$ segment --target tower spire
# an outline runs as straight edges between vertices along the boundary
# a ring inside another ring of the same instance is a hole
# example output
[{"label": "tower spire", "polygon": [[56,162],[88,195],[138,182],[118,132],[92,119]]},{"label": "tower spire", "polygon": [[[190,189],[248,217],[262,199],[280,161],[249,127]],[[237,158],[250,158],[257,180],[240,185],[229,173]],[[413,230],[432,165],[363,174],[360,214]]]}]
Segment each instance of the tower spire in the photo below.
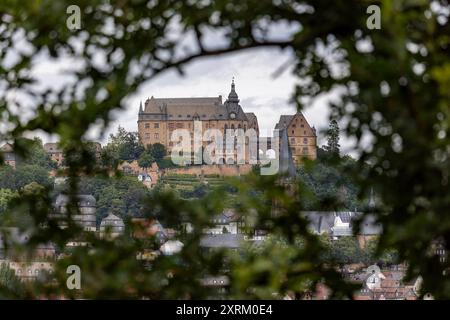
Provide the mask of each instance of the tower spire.
[{"label": "tower spire", "polygon": [[230,102],[234,102],[238,103],[239,101],[239,99],[237,94],[235,90],[235,87],[234,76],[232,77],[231,90],[228,97],[228,101]]},{"label": "tower spire", "polygon": [[140,104],[139,113],[143,113],[142,101],[140,101]]}]

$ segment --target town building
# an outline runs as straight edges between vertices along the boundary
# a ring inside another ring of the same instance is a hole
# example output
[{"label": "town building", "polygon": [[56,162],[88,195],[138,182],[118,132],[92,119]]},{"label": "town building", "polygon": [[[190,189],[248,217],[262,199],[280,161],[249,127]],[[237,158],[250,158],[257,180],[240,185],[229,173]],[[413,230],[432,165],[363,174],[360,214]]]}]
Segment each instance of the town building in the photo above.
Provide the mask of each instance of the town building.
[{"label": "town building", "polygon": [[[64,153],[59,144],[60,143],[46,143],[45,142],[44,147],[45,150],[52,160],[56,162],[58,166],[62,166],[63,165],[64,157]],[[96,142],[92,142],[93,146],[95,149],[95,154],[97,159],[99,159],[101,151],[102,148],[100,143]]]},{"label": "town building", "polygon": [[5,143],[0,149],[0,153],[3,158],[4,163],[11,166],[11,167],[15,169],[17,165],[18,161],[18,157],[14,152],[13,146],[9,143]]},{"label": "town building", "polygon": [[293,115],[281,115],[278,123],[276,124],[275,129],[280,130],[286,130],[293,159],[296,164],[301,164],[303,158],[314,160],[317,158],[317,137],[315,128],[310,126],[307,120],[301,112],[298,112]]},{"label": "town building", "polygon": [[[164,145],[170,153],[176,142],[171,141],[172,132],[177,129],[188,129],[193,143],[195,121],[201,121],[200,129],[204,132],[209,129],[217,129],[222,132],[224,138],[227,129],[243,129],[245,133],[250,129],[254,129],[255,133],[255,144],[259,135],[259,130],[257,118],[254,113],[245,113],[239,103],[240,101],[235,90],[235,84],[233,80],[228,98],[224,103],[221,96],[215,97],[183,98],[156,98],[152,97],[146,100],[144,106],[140,105],[138,116],[138,127],[139,139],[144,146],[152,144],[159,143]],[[229,150],[224,147],[220,154],[213,154],[217,159],[216,163],[220,164],[237,162],[237,153],[235,149]],[[246,160],[249,159],[248,147],[245,153]],[[202,142],[203,147],[207,145],[211,142]],[[199,152],[192,147],[191,148],[192,153]]]},{"label": "town building", "polygon": [[[79,214],[72,215],[72,219],[81,227],[82,227],[87,231],[96,231],[96,199],[91,195],[75,195],[78,202]],[[61,220],[62,226],[64,223],[64,219],[67,214],[67,206],[69,203],[70,199],[67,195],[59,194],[55,201],[55,208]]]}]

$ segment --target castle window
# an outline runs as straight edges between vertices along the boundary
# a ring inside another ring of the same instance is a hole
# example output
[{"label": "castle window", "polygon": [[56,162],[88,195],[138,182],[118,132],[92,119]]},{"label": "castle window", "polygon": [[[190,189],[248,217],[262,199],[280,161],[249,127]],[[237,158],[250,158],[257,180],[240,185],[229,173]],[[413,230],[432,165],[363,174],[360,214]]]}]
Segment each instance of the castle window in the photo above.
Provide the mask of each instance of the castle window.
[{"label": "castle window", "polygon": [[188,114],[187,117],[190,118],[192,116]]},{"label": "castle window", "polygon": [[302,151],[304,155],[305,154],[308,154],[308,148],[307,147],[303,147]]},{"label": "castle window", "polygon": [[304,128],[304,126],[305,125],[301,124],[301,127]]},{"label": "castle window", "polygon": [[295,138],[291,138],[291,143],[294,144],[295,144]]},{"label": "castle window", "polygon": [[150,133],[145,133],[145,138],[148,139],[150,138]]},{"label": "castle window", "polygon": [[159,139],[159,134],[157,133],[155,133],[154,136],[155,139]]},{"label": "castle window", "polygon": [[292,130],[292,134],[294,134],[294,130]]},{"label": "castle window", "polygon": [[149,123],[145,123],[145,127],[146,129],[150,128],[150,124]]},{"label": "castle window", "polygon": [[181,116],[183,115],[178,115],[179,118],[183,117]]},{"label": "castle window", "polygon": [[306,138],[303,139],[304,144],[307,144],[308,143],[308,139]]},{"label": "castle window", "polygon": [[177,123],[176,127],[179,128],[184,128],[184,124],[182,123]]},{"label": "castle window", "polygon": [[304,130],[304,134],[306,135],[306,130]]},{"label": "castle window", "polygon": [[154,128],[156,128],[154,129],[159,128],[159,123],[154,123]]}]

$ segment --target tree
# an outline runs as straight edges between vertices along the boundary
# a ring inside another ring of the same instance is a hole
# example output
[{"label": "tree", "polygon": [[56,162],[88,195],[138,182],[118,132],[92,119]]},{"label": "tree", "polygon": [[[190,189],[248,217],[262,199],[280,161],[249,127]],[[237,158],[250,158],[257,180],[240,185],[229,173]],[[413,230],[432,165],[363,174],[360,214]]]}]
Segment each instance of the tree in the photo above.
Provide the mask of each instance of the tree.
[{"label": "tree", "polygon": [[327,145],[323,147],[326,151],[332,154],[338,155],[338,157],[340,152],[340,148],[339,139],[340,141],[339,132],[339,127],[337,121],[333,118],[330,122],[329,128],[327,131]]},{"label": "tree", "polygon": [[147,148],[152,156],[158,164],[161,163],[161,162],[166,155],[167,153],[166,149],[164,145],[160,143],[154,143],[156,144],[149,145]]}]

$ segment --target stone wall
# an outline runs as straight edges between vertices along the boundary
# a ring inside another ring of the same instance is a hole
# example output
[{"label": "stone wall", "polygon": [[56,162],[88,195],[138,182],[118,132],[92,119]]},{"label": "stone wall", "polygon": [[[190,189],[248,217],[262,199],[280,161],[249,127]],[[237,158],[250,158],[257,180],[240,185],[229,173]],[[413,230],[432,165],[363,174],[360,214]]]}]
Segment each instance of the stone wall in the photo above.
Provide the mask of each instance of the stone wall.
[{"label": "stone wall", "polygon": [[224,165],[209,165],[189,166],[178,168],[172,168],[164,170],[164,174],[187,174],[199,176],[206,175],[233,176],[246,175],[252,171],[252,165],[248,164],[236,165]]}]

